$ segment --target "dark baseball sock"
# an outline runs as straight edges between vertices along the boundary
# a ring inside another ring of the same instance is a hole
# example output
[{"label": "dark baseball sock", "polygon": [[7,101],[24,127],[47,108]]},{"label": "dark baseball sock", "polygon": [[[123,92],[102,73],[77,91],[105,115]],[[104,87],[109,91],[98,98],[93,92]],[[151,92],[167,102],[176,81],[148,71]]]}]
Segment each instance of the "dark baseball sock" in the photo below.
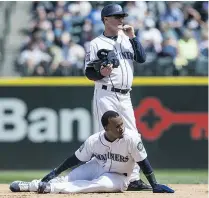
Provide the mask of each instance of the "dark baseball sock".
[{"label": "dark baseball sock", "polygon": [[145,175],[151,186],[155,186],[153,185],[157,184],[157,182],[152,168],[148,159],[147,158],[142,161],[138,162],[137,162],[140,167],[142,171]]}]

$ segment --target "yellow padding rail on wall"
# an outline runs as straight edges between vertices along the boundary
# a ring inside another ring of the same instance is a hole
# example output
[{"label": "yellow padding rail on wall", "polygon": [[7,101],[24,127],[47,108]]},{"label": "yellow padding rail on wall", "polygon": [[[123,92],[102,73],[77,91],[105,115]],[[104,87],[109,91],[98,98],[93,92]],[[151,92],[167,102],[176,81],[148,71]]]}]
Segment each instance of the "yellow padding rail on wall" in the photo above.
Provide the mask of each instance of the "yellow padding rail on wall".
[{"label": "yellow padding rail on wall", "polygon": [[[94,82],[89,80],[85,77],[22,77],[18,78],[1,78],[0,81],[0,86],[93,86]],[[206,77],[135,77],[134,79],[133,86],[143,85],[144,86],[202,86],[200,85],[207,86],[208,84],[208,78]]]}]

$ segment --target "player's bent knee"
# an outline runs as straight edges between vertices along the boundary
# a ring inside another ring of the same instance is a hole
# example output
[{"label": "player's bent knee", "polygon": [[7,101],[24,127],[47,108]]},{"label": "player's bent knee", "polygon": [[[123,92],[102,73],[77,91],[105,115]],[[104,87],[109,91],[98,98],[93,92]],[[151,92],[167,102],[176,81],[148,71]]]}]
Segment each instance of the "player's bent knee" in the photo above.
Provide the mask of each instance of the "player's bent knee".
[{"label": "player's bent knee", "polygon": [[99,181],[97,181],[104,191],[105,192],[121,192],[125,190],[123,187],[124,185],[123,186],[123,181],[121,181],[121,180],[117,178],[117,175],[114,179],[113,175],[111,178],[107,176],[103,175],[105,176],[101,176],[98,180]]}]

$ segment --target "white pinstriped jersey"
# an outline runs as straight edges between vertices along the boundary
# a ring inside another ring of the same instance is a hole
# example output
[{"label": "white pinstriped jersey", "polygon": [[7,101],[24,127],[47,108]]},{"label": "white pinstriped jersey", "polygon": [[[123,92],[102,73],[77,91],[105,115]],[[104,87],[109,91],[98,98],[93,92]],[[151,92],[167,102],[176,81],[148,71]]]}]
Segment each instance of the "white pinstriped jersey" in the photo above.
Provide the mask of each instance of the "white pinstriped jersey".
[{"label": "white pinstriped jersey", "polygon": [[116,139],[114,142],[110,142],[105,139],[104,135],[105,131],[103,131],[94,134],[88,138],[85,142],[75,153],[76,157],[81,161],[89,161],[93,155],[99,164],[104,168],[105,172],[126,173],[128,177],[132,173],[134,166],[135,162],[143,161],[147,156],[147,154],[142,142],[141,137],[139,134],[133,132],[125,127],[124,137],[120,139]]},{"label": "white pinstriped jersey", "polygon": [[106,37],[102,34],[90,42],[90,48],[91,49],[87,50],[85,62],[85,67],[87,67],[87,64],[91,61],[96,60],[98,59],[97,54],[97,52],[101,49],[115,50],[114,51],[116,55],[120,63],[120,64],[118,68],[114,68],[109,79],[109,76],[103,78],[103,79],[95,81],[95,85],[100,84],[108,85],[112,86],[112,82],[115,88],[124,89],[130,89],[132,85],[133,79],[133,70],[134,52],[133,48],[129,40],[129,37],[122,33],[120,35],[119,33],[117,40],[115,41],[111,39]]}]

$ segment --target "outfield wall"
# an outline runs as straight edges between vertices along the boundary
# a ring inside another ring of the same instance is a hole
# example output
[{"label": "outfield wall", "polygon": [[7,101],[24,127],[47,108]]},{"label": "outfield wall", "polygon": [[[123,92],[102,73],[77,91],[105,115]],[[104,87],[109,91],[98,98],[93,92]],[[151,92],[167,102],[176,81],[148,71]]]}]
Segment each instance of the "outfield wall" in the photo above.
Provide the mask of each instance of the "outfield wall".
[{"label": "outfield wall", "polygon": [[[3,163],[0,163],[0,169],[48,169],[53,168],[69,155],[70,155],[93,133],[97,131],[97,125],[92,116],[92,107],[93,83],[85,78],[22,78],[18,79],[0,79],[0,158]],[[184,78],[167,77],[145,78],[141,77],[134,79],[133,89],[131,93],[136,119],[137,128],[141,132],[144,144],[147,150],[149,158],[155,168],[208,168],[208,92],[208,79],[203,77],[199,78],[194,78],[190,77]]]}]

